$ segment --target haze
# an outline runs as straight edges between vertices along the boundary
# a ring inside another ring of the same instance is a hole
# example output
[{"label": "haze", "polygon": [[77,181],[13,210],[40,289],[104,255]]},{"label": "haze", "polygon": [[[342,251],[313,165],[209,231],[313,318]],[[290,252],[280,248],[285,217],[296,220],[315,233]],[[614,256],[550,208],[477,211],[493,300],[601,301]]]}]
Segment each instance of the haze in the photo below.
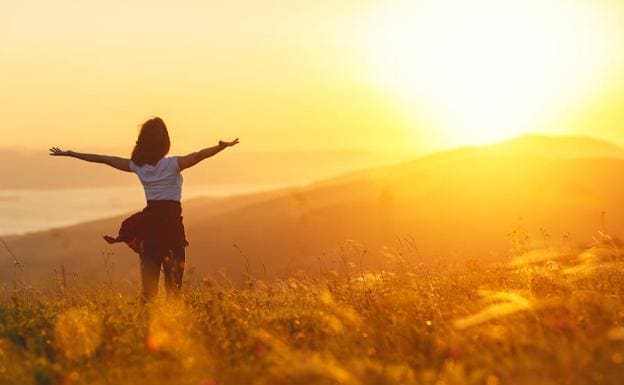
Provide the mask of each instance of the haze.
[{"label": "haze", "polygon": [[148,116],[161,115],[171,128],[175,151],[184,151],[225,138],[240,137],[247,150],[361,150],[398,153],[421,153],[468,144],[487,143],[526,133],[590,135],[623,145],[624,100],[623,51],[624,4],[618,1],[474,1],[468,7],[460,1],[278,1],[182,2],[134,2],[8,1],[0,3],[0,33],[3,37],[0,66],[0,97],[3,145],[41,149],[54,145],[86,150],[96,147],[127,148],[135,141],[136,127]]}]

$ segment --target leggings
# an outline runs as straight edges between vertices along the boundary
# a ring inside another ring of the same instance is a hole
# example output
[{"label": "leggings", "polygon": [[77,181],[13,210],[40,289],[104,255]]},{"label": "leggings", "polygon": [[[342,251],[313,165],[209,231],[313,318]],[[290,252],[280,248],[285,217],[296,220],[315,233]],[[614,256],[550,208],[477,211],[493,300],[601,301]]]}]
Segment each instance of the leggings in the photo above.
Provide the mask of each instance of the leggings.
[{"label": "leggings", "polygon": [[164,256],[160,256],[149,254],[141,254],[140,257],[142,286],[142,301],[146,302],[155,297],[158,293],[158,288],[161,266],[164,274],[164,280],[167,298],[176,297],[179,293],[182,285],[182,281],[185,265],[185,248],[183,247],[171,251],[170,253]]}]

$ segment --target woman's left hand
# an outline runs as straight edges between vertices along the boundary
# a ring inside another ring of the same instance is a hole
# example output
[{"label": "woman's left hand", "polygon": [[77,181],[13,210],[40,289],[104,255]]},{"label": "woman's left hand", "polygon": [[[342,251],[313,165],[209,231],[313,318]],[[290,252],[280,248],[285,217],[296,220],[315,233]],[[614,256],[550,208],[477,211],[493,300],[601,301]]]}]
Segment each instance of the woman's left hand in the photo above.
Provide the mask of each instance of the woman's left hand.
[{"label": "woman's left hand", "polygon": [[71,151],[65,151],[60,149],[56,147],[53,147],[49,149],[50,153],[49,155],[56,156],[69,156],[71,155]]}]

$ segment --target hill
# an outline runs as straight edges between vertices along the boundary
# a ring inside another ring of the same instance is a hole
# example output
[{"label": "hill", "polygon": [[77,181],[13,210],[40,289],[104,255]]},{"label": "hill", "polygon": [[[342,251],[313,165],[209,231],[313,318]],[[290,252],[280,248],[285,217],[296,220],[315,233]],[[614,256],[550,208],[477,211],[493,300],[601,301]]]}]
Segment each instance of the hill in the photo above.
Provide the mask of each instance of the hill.
[{"label": "hill", "polygon": [[[437,154],[401,164],[353,173],[303,187],[222,199],[197,199],[185,205],[185,221],[191,245],[188,249],[188,264],[199,274],[223,272],[237,280],[242,280],[247,271],[256,276],[284,276],[300,269],[312,273],[338,266],[347,260],[366,266],[378,266],[392,257],[403,257],[415,263],[433,263],[440,260],[505,260],[511,249],[590,242],[593,233],[605,226],[617,235],[624,229],[624,207],[620,204],[624,191],[624,160],[618,147],[592,139],[578,138],[524,137],[495,145],[460,149]],[[10,246],[24,264],[23,279],[40,279],[62,265],[69,272],[84,278],[103,277],[107,273],[103,265],[114,263],[113,277],[128,277],[129,270],[136,279],[137,259],[124,245],[108,246],[101,241],[101,234],[115,232],[122,218],[113,218],[55,230],[6,239]],[[4,258],[1,279],[6,280],[12,277],[10,263]]]}]

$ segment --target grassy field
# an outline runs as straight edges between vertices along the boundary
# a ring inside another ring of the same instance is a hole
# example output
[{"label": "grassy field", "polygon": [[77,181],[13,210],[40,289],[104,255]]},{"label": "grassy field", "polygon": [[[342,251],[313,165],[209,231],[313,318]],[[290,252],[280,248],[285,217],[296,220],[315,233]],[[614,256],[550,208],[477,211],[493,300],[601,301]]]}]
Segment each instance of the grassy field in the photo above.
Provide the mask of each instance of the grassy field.
[{"label": "grassy field", "polygon": [[208,279],[197,285],[188,285],[183,300],[140,306],[133,295],[112,285],[79,289],[70,287],[45,294],[27,286],[5,287],[0,301],[0,384],[190,384],[194,385],[241,384],[448,384],[620,384],[624,382],[624,248],[607,234],[599,234],[595,245],[580,251],[537,250],[525,253],[509,263],[495,266],[469,263],[459,268],[427,268],[405,264],[398,254],[393,268],[375,272],[363,272],[348,261],[337,271],[325,271],[322,278],[300,277],[269,283],[251,278],[244,289]]}]

